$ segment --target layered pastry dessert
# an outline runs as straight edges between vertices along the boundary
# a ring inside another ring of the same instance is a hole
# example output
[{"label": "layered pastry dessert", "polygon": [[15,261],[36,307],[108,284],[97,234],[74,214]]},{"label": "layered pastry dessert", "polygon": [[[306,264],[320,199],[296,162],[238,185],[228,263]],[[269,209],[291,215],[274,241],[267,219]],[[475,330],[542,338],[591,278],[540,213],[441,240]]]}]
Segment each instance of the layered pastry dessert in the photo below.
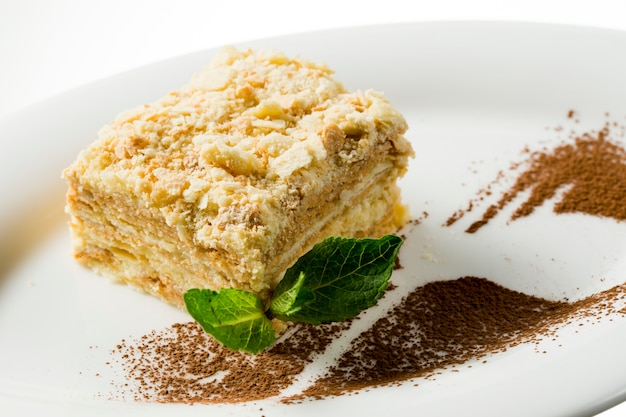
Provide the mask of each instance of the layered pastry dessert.
[{"label": "layered pastry dessert", "polygon": [[62,173],[69,184],[67,206],[76,260],[101,274],[135,286],[180,307],[184,305],[182,296],[187,289],[233,287],[251,291],[267,300],[286,269],[315,244],[329,236],[376,237],[398,230],[408,219],[408,210],[402,203],[396,180],[405,173],[412,148],[403,135],[408,127],[403,117],[380,93],[370,90],[347,92],[326,66],[272,51],[225,49],[187,84],[155,102],[122,113],[99,132],[98,139],[81,152],[74,163]]}]

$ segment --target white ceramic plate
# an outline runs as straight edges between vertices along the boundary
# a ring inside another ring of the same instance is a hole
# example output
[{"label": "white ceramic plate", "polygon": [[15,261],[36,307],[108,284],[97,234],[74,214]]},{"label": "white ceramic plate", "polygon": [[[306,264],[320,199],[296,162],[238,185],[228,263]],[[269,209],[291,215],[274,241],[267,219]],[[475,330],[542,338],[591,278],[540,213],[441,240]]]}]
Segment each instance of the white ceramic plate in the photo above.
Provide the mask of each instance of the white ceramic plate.
[{"label": "white ceramic plate", "polygon": [[[72,260],[63,210],[65,185],[59,173],[95,136],[98,129],[121,110],[153,100],[182,84],[208,61],[215,51],[202,51],[90,84],[32,107],[2,122],[0,167],[0,415],[37,411],[49,415],[244,415],[383,415],[392,407],[395,415],[569,416],[594,414],[626,398],[626,319],[620,317],[570,331],[564,329],[557,342],[544,341],[538,354],[535,346],[522,346],[455,373],[447,372],[432,380],[332,399],[287,406],[268,401],[249,406],[192,406],[135,403],[101,399],[97,394],[110,392],[108,369],[109,352],[122,338],[136,336],[188,319],[186,314],[123,286],[114,285],[77,266]],[[504,213],[475,235],[463,234],[468,218],[448,229],[441,224],[513,161],[519,160],[521,148],[562,140],[571,127],[581,131],[599,128],[609,112],[613,120],[626,120],[626,33],[593,29],[533,24],[487,23],[418,23],[339,30],[251,42],[245,46],[270,47],[328,63],[348,88],[372,88],[383,91],[407,117],[417,153],[402,188],[416,218],[425,210],[430,216],[411,230],[402,257],[405,267],[398,278],[416,285],[431,280],[469,275],[482,276],[526,293],[553,298],[581,298],[626,281],[626,224],[582,215],[555,216],[547,206],[526,219],[507,224]],[[581,116],[577,124],[565,117],[570,108]]]}]

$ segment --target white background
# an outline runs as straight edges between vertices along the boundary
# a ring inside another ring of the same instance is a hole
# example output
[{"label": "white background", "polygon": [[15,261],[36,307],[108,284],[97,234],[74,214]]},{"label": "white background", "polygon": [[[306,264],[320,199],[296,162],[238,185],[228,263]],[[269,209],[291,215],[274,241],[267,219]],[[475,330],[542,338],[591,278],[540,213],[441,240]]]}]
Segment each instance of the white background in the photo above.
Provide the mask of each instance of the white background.
[{"label": "white background", "polygon": [[[567,1],[543,0],[509,1],[505,0],[441,0],[437,1],[365,0],[356,1],[324,0],[300,2],[292,0],[223,0],[219,2],[212,0],[106,0],[102,1],[56,0],[0,0],[0,119],[27,106],[66,90],[116,73],[187,53],[258,38],[350,26],[416,21],[485,20],[525,21],[580,25],[626,30],[626,2],[622,0]],[[600,414],[604,417],[626,416],[626,403]]]}]

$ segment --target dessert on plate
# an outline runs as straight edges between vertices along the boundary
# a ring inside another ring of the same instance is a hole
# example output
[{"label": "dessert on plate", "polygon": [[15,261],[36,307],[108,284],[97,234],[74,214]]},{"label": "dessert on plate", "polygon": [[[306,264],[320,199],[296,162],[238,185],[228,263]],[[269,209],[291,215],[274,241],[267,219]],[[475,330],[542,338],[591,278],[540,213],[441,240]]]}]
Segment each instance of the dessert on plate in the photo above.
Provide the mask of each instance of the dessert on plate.
[{"label": "dessert on plate", "polygon": [[67,205],[76,260],[103,275],[133,285],[174,305],[184,306],[182,295],[190,288],[238,288],[250,291],[267,300],[286,269],[311,247],[328,236],[375,237],[396,231],[408,221],[408,211],[401,201],[397,179],[405,173],[413,148],[403,135],[408,127],[402,115],[378,92],[370,90],[347,92],[326,66],[273,51],[256,51],[225,48],[184,86],[154,102],[122,113],[100,130],[96,141],[89,145],[62,174],[68,183]]}]

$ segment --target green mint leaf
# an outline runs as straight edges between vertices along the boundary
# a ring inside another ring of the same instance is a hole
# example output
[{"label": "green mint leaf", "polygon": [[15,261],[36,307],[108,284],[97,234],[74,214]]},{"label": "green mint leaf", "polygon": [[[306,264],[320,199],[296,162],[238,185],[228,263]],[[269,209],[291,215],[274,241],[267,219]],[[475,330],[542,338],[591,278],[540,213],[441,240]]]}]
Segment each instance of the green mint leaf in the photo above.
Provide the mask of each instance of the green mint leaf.
[{"label": "green mint leaf", "polygon": [[303,322],[317,325],[323,323],[342,321],[357,315],[363,310],[373,306],[384,293],[393,270],[397,254],[404,240],[394,235],[388,235],[378,239],[360,239],[331,237],[318,244],[286,271],[285,275],[274,291],[270,304],[269,315],[285,321]]},{"label": "green mint leaf", "polygon": [[233,288],[223,288],[218,292],[206,289],[190,289],[184,295],[184,301],[187,309],[191,316],[200,324],[204,331],[211,335],[219,342],[231,350],[240,350],[255,354],[261,352],[274,343],[275,339],[275,333],[272,327],[270,319],[265,315],[265,307],[261,299],[256,295],[246,291]]},{"label": "green mint leaf", "polygon": [[291,316],[295,314],[301,304],[314,301],[315,299],[315,295],[311,289],[303,286],[305,282],[306,274],[301,271],[297,278],[290,287],[285,288],[284,292],[279,293],[275,292],[274,293],[271,300],[270,315],[278,312],[283,316]]}]

